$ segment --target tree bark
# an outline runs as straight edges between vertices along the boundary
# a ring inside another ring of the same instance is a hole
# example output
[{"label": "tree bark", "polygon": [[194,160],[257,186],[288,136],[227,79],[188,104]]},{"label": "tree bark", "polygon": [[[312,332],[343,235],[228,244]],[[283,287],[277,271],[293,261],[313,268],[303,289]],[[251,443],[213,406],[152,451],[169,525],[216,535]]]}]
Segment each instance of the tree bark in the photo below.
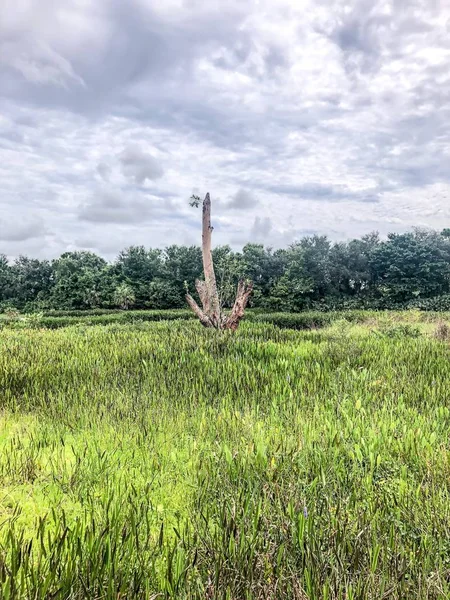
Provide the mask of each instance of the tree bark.
[{"label": "tree bark", "polygon": [[234,305],[230,315],[227,318],[223,327],[233,330],[231,331],[236,331],[240,322],[244,316],[244,314],[248,301],[253,289],[253,283],[240,280],[238,285],[236,297]]},{"label": "tree bark", "polygon": [[197,279],[195,282],[195,285],[199,296],[202,303],[203,309],[206,314],[209,314],[211,309],[209,296],[206,284],[206,282]]}]

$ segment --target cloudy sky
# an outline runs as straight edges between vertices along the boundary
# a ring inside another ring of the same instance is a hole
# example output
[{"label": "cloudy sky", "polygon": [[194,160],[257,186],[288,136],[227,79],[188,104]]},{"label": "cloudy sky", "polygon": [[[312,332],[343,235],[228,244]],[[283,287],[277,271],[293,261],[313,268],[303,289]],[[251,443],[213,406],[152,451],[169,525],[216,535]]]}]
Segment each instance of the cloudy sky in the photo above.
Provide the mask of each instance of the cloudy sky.
[{"label": "cloudy sky", "polygon": [[89,249],[112,259],[122,247],[133,244],[158,245],[200,243],[200,213],[187,204],[191,193],[212,193],[215,243],[228,243],[237,248],[249,240],[283,247],[305,234],[322,233],[341,240],[377,230],[382,234],[415,226],[441,228],[450,224],[450,0],[312,0],[1,0],[0,33],[0,253],[53,257],[66,250]]}]

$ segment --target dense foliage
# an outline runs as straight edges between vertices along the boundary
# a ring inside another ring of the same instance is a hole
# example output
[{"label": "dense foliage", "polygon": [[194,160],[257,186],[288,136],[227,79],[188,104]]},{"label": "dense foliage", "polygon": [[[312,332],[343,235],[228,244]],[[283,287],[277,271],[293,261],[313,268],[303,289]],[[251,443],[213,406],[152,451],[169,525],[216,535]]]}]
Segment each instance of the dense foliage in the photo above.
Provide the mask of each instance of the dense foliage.
[{"label": "dense foliage", "polygon": [[[381,240],[375,233],[356,240],[333,243],[324,236],[305,237],[285,250],[273,250],[257,244],[247,244],[241,252],[234,252],[227,246],[217,247],[213,253],[223,301],[227,305],[234,296],[236,284],[240,277],[251,279],[256,284],[250,306],[279,311],[296,311],[312,308],[322,310],[341,308],[382,308],[411,307],[446,310],[450,308],[450,237],[445,229],[441,233],[418,230],[402,234],[390,234],[386,240]],[[202,274],[201,250],[197,247],[171,246],[163,250],[129,247],[121,253],[112,265],[90,251],[67,252],[53,262],[21,256],[11,264],[0,254],[0,308],[7,309],[13,307],[20,310],[117,308],[126,309],[171,309],[185,306],[186,283],[193,289],[194,280]]]},{"label": "dense foliage", "polygon": [[403,315],[367,314],[367,323],[353,324],[341,319],[328,328],[302,332],[282,330],[269,324],[245,322],[235,336],[203,329],[196,321],[114,324],[103,327],[77,325],[55,331],[29,329],[0,331],[0,375],[1,403],[0,436],[0,597],[5,600],[157,599],[278,599],[369,600],[374,598],[436,600],[449,597],[450,450],[448,437],[450,376],[448,343],[435,339],[431,314],[415,312]]}]

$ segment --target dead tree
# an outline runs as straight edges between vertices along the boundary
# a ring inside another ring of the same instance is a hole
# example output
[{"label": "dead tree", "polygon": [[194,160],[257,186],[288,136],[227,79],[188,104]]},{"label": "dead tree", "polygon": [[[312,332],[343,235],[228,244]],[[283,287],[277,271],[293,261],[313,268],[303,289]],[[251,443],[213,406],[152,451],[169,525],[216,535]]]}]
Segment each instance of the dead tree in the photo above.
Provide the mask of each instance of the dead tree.
[{"label": "dead tree", "polygon": [[207,193],[202,206],[202,250],[203,266],[205,281],[196,280],[195,285],[203,307],[202,310],[190,294],[186,294],[186,300],[199,319],[203,326],[218,329],[230,329],[234,332],[238,327],[243,316],[253,287],[253,283],[241,279],[238,284],[236,298],[231,312],[227,315],[223,312],[218,292],[211,249],[211,236],[213,229],[211,225],[211,202],[209,193]]}]

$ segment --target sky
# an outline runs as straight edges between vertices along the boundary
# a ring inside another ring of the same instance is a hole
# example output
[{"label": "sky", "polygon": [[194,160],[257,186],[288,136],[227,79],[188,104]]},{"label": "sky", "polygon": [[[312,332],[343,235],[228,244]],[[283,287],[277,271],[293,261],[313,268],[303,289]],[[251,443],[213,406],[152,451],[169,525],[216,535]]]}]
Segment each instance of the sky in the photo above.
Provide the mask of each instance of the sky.
[{"label": "sky", "polygon": [[213,242],[238,248],[249,241],[282,248],[306,235],[324,234],[337,241],[357,237],[376,230],[382,235],[418,227],[440,229],[450,225],[450,0],[434,0],[314,0],[1,0],[0,33],[0,254],[53,258],[66,251],[90,250],[112,260],[126,246],[164,247],[170,244],[200,244],[200,210],[188,206],[191,194],[211,194],[214,231]]}]

